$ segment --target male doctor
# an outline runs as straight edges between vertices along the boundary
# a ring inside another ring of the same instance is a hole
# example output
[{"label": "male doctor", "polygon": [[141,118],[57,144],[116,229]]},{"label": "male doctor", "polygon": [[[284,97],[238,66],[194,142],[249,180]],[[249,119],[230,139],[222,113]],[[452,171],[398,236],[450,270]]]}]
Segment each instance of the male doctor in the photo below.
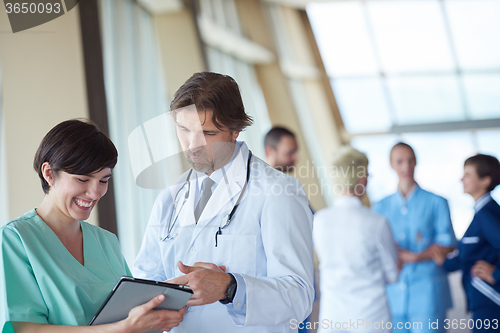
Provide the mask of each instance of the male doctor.
[{"label": "male doctor", "polygon": [[184,174],[177,184],[163,191],[155,202],[140,252],[133,268],[137,277],[188,285],[194,291],[184,321],[173,332],[296,332],[297,325],[310,314],[314,295],[313,274],[312,216],[304,190],[296,179],[285,175],[251,154],[245,143],[236,141],[240,131],[251,124],[252,120],[245,112],[238,86],[231,77],[209,72],[196,73],[180,87],[170,105],[176,126],[178,139],[192,169]]}]

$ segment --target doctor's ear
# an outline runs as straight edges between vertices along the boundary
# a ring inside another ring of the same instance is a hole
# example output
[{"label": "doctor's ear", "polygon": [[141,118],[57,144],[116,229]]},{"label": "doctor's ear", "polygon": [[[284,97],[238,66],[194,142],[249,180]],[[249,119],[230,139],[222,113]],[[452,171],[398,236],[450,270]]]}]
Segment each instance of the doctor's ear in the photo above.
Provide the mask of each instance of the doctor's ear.
[{"label": "doctor's ear", "polygon": [[42,173],[43,176],[46,182],[52,187],[54,183],[55,175],[55,173],[48,162],[44,162],[41,167]]},{"label": "doctor's ear", "polygon": [[233,131],[232,130],[231,135],[232,142],[235,142],[238,137],[240,132],[238,131]]}]

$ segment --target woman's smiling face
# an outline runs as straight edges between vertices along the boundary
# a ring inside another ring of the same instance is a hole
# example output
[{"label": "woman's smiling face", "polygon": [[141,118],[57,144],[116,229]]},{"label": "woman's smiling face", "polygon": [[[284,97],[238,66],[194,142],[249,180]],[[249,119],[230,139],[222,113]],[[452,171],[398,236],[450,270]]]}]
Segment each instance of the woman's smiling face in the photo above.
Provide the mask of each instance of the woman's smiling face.
[{"label": "woman's smiling face", "polygon": [[67,218],[73,220],[84,220],[88,219],[92,210],[102,196],[106,194],[108,187],[108,183],[111,176],[111,168],[105,168],[88,175],[75,175],[62,171],[58,171],[54,177],[49,179],[50,189],[47,195],[53,203],[57,211]]}]

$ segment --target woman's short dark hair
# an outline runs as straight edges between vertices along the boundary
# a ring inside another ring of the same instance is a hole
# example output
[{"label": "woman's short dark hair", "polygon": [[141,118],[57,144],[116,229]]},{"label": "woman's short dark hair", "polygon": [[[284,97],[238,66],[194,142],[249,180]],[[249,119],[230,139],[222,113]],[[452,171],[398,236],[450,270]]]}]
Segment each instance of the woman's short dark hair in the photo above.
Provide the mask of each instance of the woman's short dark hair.
[{"label": "woman's short dark hair", "polygon": [[480,154],[465,159],[464,166],[469,165],[473,165],[480,179],[488,176],[492,179],[490,185],[486,191],[490,192],[495,189],[496,186],[500,184],[500,163],[498,159],[490,155]]},{"label": "woman's short dark hair", "polygon": [[253,123],[252,119],[245,111],[238,85],[234,79],[229,76],[211,72],[200,72],[192,75],[176,92],[173,100],[170,105],[170,110],[173,111],[180,109],[195,104],[197,111],[213,111],[212,121],[217,128],[221,130],[223,126],[227,127],[230,131],[240,132]]},{"label": "woman's short dark hair", "polygon": [[60,123],[50,130],[43,139],[35,154],[33,166],[35,170],[39,175],[44,193],[48,193],[50,188],[49,184],[44,178],[42,172],[42,165],[47,161],[53,172],[63,171],[70,174],[87,175],[106,168],[114,168],[117,162],[118,153],[114,145],[111,141],[95,124],[88,120],[82,120],[74,119]]}]

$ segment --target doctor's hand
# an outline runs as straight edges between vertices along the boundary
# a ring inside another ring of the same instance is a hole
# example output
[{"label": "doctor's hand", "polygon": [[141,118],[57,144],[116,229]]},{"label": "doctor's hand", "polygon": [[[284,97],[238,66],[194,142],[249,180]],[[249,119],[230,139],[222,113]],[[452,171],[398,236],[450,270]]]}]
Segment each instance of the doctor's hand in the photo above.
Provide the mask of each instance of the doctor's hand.
[{"label": "doctor's hand", "polygon": [[496,282],[493,276],[493,273],[495,269],[495,266],[483,260],[480,260],[475,263],[471,270],[471,274],[487,282],[492,285],[496,283]]},{"label": "doctor's hand", "polygon": [[193,295],[187,303],[188,306],[195,306],[209,304],[216,302],[222,299],[226,298],[226,291],[231,281],[231,278],[229,274],[225,273],[225,266],[218,266],[212,263],[198,262],[191,266],[184,265],[180,260],[178,266],[179,270],[185,275],[166,281],[170,283],[188,285],[193,291]]}]

